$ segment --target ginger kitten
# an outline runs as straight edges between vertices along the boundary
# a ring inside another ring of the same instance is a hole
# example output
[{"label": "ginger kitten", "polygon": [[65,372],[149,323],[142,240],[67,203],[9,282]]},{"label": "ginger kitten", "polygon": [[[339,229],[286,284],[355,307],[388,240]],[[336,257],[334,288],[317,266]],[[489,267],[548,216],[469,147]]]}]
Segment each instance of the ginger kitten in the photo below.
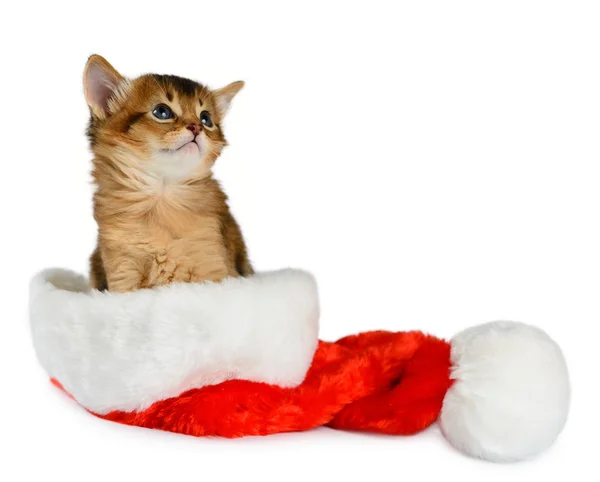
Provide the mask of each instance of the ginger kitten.
[{"label": "ginger kitten", "polygon": [[243,82],[236,82],[217,90],[211,90],[196,82],[176,76],[149,74],[133,79],[124,78],[102,56],[94,55],[88,59],[83,78],[85,96],[91,112],[88,134],[93,154],[93,178],[97,187],[94,197],[94,216],[98,225],[98,245],[91,258],[91,283],[96,289],[124,292],[176,282],[218,281],[229,276],[246,276],[253,273],[240,228],[228,208],[226,196],[212,176],[211,168],[227,142],[220,126],[231,101],[243,86]]}]

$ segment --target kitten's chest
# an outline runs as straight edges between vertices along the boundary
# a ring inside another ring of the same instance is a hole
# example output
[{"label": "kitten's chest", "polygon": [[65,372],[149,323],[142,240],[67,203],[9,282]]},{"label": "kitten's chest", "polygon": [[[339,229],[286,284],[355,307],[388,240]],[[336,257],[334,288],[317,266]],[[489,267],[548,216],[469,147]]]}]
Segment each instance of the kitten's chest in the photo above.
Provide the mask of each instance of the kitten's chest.
[{"label": "kitten's chest", "polygon": [[157,249],[176,251],[184,250],[188,248],[193,250],[195,245],[202,244],[223,243],[222,234],[221,223],[218,217],[206,215],[174,216],[165,215],[159,218],[143,224],[140,233],[140,240],[147,239],[149,245]]},{"label": "kitten's chest", "polygon": [[188,218],[180,219],[171,218],[144,224],[136,235],[137,247],[147,253],[159,257],[165,257],[178,259],[187,258],[195,258],[205,255],[213,256],[223,251],[224,243],[220,221],[217,217],[197,215]]},{"label": "kitten's chest", "polygon": [[99,189],[95,196],[95,216],[99,226],[99,243],[110,286],[112,279],[115,284],[120,283],[127,289],[154,286],[179,281],[199,281],[210,280],[217,281],[236,274],[235,257],[230,253],[223,224],[223,213],[227,212],[225,196],[210,179],[198,185],[154,184],[149,183],[140,189],[120,190]]},{"label": "kitten's chest", "polygon": [[227,251],[223,236],[219,217],[196,215],[187,217],[174,216],[137,224],[137,226],[122,226],[120,237],[123,241],[122,248],[133,258],[140,260],[142,287],[150,287],[178,281],[202,281],[209,280],[218,281],[231,274],[228,264]]}]

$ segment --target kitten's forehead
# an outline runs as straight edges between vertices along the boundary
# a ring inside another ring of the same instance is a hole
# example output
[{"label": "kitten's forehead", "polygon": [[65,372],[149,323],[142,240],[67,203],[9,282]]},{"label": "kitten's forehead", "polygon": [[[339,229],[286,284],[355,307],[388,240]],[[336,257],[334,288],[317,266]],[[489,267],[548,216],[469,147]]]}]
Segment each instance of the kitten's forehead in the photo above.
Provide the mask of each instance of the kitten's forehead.
[{"label": "kitten's forehead", "polygon": [[164,93],[170,99],[175,96],[180,97],[202,97],[208,93],[208,89],[203,85],[195,81],[185,78],[173,75],[149,74],[146,77],[153,80],[156,84]]}]

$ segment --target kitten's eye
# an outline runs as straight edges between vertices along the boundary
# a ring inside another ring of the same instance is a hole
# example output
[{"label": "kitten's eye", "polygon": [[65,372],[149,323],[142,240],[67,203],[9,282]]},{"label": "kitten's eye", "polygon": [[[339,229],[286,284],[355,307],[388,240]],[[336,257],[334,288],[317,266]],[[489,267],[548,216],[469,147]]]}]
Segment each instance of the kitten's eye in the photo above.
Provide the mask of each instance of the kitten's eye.
[{"label": "kitten's eye", "polygon": [[173,113],[169,106],[163,104],[159,104],[153,109],[152,114],[158,119],[163,120],[167,120],[173,118]]},{"label": "kitten's eye", "polygon": [[209,113],[206,111],[202,111],[201,116],[200,114],[200,119],[203,125],[209,128],[213,127],[213,123]]}]

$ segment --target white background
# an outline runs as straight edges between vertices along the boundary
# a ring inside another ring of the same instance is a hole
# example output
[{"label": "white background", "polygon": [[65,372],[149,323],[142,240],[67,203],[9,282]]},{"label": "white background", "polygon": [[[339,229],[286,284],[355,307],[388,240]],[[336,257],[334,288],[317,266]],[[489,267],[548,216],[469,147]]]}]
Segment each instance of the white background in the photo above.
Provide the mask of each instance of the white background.
[{"label": "white background", "polygon": [[[1,399],[1,480],[234,480],[439,480],[538,480],[571,476],[577,468],[591,481],[597,473],[598,393],[600,298],[600,16],[597,2],[570,1],[308,2],[212,2],[174,2],[4,2],[0,8],[2,183],[0,190],[2,274]],[[447,445],[436,426],[415,437],[401,438],[344,433],[327,430],[240,440],[198,439],[110,424],[90,416],[51,386],[34,358],[27,325],[27,284],[31,274],[50,265],[85,271],[96,236],[91,211],[90,156],[84,135],[88,113],[82,94],[81,75],[87,56],[94,52],[104,55],[122,73],[133,76],[150,71],[191,77],[216,87],[241,78],[248,84],[235,101],[225,126],[230,144],[216,168],[247,238],[254,265],[261,270],[293,265],[314,271],[320,284],[323,339],[374,329],[422,329],[444,337],[484,320],[513,319],[540,325],[562,345],[570,367],[573,387],[572,412],[566,429],[552,449],[533,461],[514,465],[496,465],[468,459]]]}]

